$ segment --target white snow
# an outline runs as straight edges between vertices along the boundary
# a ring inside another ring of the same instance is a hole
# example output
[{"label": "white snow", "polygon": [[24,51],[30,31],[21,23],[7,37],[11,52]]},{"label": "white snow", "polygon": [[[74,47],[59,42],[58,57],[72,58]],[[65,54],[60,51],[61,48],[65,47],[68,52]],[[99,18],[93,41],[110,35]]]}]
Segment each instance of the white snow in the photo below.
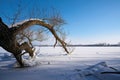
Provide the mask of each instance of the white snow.
[{"label": "white snow", "polygon": [[20,22],[18,22],[12,25],[9,26],[12,27],[16,27],[23,24],[24,23],[28,21],[35,20],[44,21],[42,19],[34,18],[30,18],[32,19],[27,19]]},{"label": "white snow", "polygon": [[[37,56],[32,59],[24,59],[24,63],[28,66],[32,66],[20,69],[22,68],[15,68],[15,65],[16,61],[12,56],[11,58],[11,54],[5,51],[1,48],[0,49],[0,80],[120,80],[120,74],[100,74],[103,72],[119,72],[120,70],[120,47],[75,47],[75,49],[73,53],[69,55],[66,55],[66,54],[61,47],[51,48],[53,47],[36,47],[36,51],[35,52]],[[27,55],[23,56],[26,57]]]}]

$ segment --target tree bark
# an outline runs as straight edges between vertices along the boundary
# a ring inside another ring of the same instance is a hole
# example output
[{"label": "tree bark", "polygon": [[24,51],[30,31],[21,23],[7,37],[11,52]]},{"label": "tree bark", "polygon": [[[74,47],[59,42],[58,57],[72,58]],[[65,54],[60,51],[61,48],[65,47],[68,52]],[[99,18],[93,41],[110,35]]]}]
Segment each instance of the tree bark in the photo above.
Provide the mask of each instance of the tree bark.
[{"label": "tree bark", "polygon": [[7,50],[7,51],[12,53],[22,68],[24,65],[25,64],[23,64],[21,56],[18,55],[21,54],[22,51],[21,51],[19,47],[19,43],[17,43],[15,35],[13,35],[13,33],[12,29],[8,28],[8,26],[3,23],[1,19],[0,22],[0,45],[3,49]]}]

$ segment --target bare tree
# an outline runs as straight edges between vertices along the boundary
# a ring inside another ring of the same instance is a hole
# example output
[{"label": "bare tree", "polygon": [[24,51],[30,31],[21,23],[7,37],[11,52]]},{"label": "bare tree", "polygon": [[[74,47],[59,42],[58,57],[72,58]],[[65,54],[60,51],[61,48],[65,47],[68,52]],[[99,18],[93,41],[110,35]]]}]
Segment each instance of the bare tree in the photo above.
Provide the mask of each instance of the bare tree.
[{"label": "bare tree", "polygon": [[[21,4],[20,2],[18,5],[18,8],[16,12],[13,16],[12,18],[7,16],[7,18],[8,18],[12,21],[11,26],[7,26],[2,20],[0,17],[0,46],[9,52],[13,54],[20,66],[20,67],[24,67],[24,64],[22,60],[22,55],[26,53],[29,53],[29,56],[32,57],[34,56],[34,51],[32,43],[33,40],[37,40],[42,41],[46,39],[42,33],[46,31],[49,32],[51,32],[55,39],[54,48],[57,44],[57,43],[61,44],[61,45],[65,51],[69,54],[69,52],[67,48],[67,43],[65,41],[65,33],[61,31],[63,31],[63,30],[61,26],[66,23],[65,22],[64,19],[63,20],[60,14],[57,10],[53,9],[50,12],[45,9],[40,10],[39,8],[33,7],[33,8],[30,13],[29,17],[25,20],[20,21],[19,18],[21,18],[22,11]],[[33,25],[37,25],[44,28],[41,28],[37,33],[33,31],[32,32],[29,28],[33,26]],[[37,36],[37,38],[34,37],[34,34],[38,35]],[[26,52],[22,53],[23,49]],[[62,33],[62,37],[61,35]],[[19,21],[21,22],[18,22]]]},{"label": "bare tree", "polygon": [[9,52],[11,52],[14,56],[22,68],[23,66],[24,68],[24,63],[22,61],[22,56],[21,58],[22,52],[22,50],[24,50],[29,53],[32,58],[34,54],[33,53],[32,47],[27,43],[25,42],[21,44],[18,42],[17,43],[16,35],[20,34],[19,33],[27,28],[28,28],[33,25],[39,25],[49,30],[52,34],[56,40],[57,41],[59,42],[67,53],[69,53],[69,52],[66,47],[66,42],[65,44],[64,40],[61,39],[56,32],[55,27],[54,29],[54,25],[52,25],[48,23],[47,24],[44,20],[36,19],[31,19],[25,20],[19,23],[16,23],[10,28],[3,22],[1,18],[0,19],[0,46]]}]

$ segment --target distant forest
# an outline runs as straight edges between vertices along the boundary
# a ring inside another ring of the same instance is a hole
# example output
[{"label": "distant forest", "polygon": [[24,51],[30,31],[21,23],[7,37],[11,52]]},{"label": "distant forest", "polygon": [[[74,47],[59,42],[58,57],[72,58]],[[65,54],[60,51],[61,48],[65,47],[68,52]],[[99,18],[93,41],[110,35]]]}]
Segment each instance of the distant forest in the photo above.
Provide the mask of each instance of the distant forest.
[{"label": "distant forest", "polygon": [[[120,43],[116,44],[108,44],[104,43],[101,43],[97,44],[84,44],[86,45],[82,44],[72,44],[66,46],[68,47],[120,47]],[[51,47],[55,45],[35,45],[33,46],[46,47]],[[61,45],[56,45],[57,47],[61,47]]]}]

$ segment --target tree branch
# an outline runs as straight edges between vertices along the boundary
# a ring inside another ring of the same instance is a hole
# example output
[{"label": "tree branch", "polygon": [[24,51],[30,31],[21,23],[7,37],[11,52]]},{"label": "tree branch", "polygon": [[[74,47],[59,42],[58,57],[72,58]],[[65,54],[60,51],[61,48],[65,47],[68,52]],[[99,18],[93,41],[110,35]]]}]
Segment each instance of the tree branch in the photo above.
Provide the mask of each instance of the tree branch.
[{"label": "tree branch", "polygon": [[[66,52],[69,53],[69,52],[66,47],[66,43],[58,37],[57,33],[56,32],[53,27],[54,26],[49,25],[51,24],[46,23],[43,21],[39,19],[28,19],[30,20],[26,20],[20,23],[14,24],[13,27],[16,27],[16,30],[14,30],[14,34],[16,35],[21,31],[33,25],[39,25],[44,27],[48,29],[54,36],[57,42],[58,41],[59,41]],[[56,44],[56,43],[55,42],[55,44]]]}]

